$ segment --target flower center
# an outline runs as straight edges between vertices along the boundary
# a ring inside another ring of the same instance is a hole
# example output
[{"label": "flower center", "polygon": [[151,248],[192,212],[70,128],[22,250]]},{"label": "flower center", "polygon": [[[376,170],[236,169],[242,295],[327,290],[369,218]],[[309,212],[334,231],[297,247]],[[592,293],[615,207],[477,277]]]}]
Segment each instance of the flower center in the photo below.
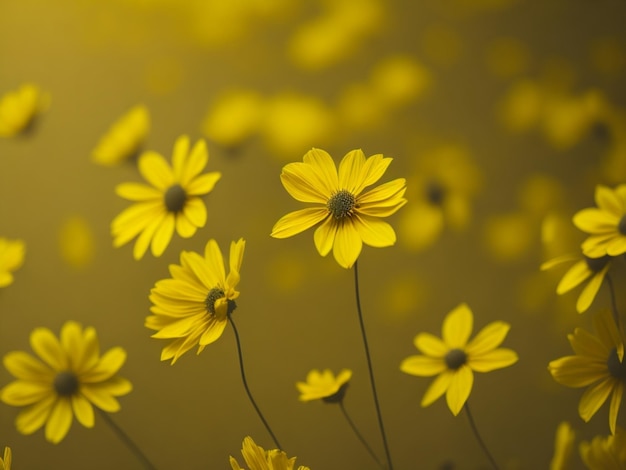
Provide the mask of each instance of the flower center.
[{"label": "flower center", "polygon": [[[220,299],[225,297],[225,293],[224,290],[218,287],[215,287],[210,290],[205,300],[206,311],[212,315],[216,315],[215,306],[215,302]],[[234,300],[227,299],[227,315],[230,315],[236,308],[236,304]]]},{"label": "flower center", "polygon": [[626,382],[626,362],[620,362],[619,359],[616,348],[614,348],[611,352],[609,357],[607,361],[607,365],[609,372],[612,376],[625,382]]},{"label": "flower center", "polygon": [[187,198],[187,194],[181,185],[176,184],[167,189],[165,193],[164,198],[165,205],[168,211],[174,213],[180,212],[184,207]]},{"label": "flower center", "polygon": [[63,396],[70,396],[74,394],[78,391],[79,385],[78,379],[74,373],[70,371],[64,371],[57,374],[54,379],[53,385],[55,390],[58,395]]},{"label": "flower center", "polygon": [[453,349],[448,352],[445,356],[445,362],[448,368],[452,370],[457,370],[467,362],[467,357],[466,353],[462,350],[457,348],[458,349]]},{"label": "flower center", "polygon": [[333,195],[327,202],[327,208],[335,219],[341,219],[347,216],[351,216],[356,205],[356,199],[353,194],[346,190],[340,190]]},{"label": "flower center", "polygon": [[437,181],[432,180],[428,182],[425,193],[427,200],[433,205],[440,206],[443,202],[445,195],[445,188]]},{"label": "flower center", "polygon": [[601,271],[608,263],[611,257],[612,256],[606,255],[599,258],[590,258],[583,255],[587,265],[590,270],[595,273]]},{"label": "flower center", "polygon": [[626,235],[626,215],[623,215],[619,222],[617,227],[620,234],[625,235]]}]

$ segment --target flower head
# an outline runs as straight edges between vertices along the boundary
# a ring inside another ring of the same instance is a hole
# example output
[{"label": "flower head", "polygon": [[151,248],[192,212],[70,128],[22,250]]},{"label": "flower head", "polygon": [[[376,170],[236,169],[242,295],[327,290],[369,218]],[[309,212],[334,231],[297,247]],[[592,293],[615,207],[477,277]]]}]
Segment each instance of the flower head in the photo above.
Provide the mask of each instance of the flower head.
[{"label": "flower head", "polygon": [[5,287],[13,283],[14,278],[12,272],[18,269],[23,264],[25,252],[25,243],[20,239],[12,240],[0,237],[0,288]]},{"label": "flower head", "polygon": [[115,397],[125,395],[132,390],[131,382],[116,375],[126,360],[126,352],[120,347],[112,348],[101,356],[96,332],[92,326],[84,329],[76,322],[68,321],[62,326],[60,340],[47,328],[37,328],[30,335],[30,345],[40,359],[21,351],[8,352],[4,357],[3,363],[10,373],[18,379],[0,389],[0,400],[9,405],[25,407],[17,416],[16,425],[19,432],[29,435],[45,425],[45,436],[48,441],[58,443],[64,438],[71,426],[73,415],[84,427],[91,428],[94,424],[93,406],[107,412],[117,412],[121,407]]},{"label": "flower head", "polygon": [[307,375],[306,382],[297,382],[296,387],[300,392],[299,401],[310,401],[320,399],[329,403],[339,402],[342,400],[352,375],[352,371],[347,369],[342,369],[336,378],[331,370],[327,369],[320,371],[313,369]]},{"label": "flower head", "polygon": [[475,338],[468,342],[473,326],[473,314],[467,305],[463,303],[450,312],[444,320],[442,330],[442,340],[429,333],[419,333],[414,340],[414,345],[425,355],[416,355],[405,358],[400,367],[403,372],[413,375],[426,377],[438,375],[426,392],[420,404],[425,407],[431,404],[445,393],[448,407],[455,416],[459,413],[470,395],[473,384],[473,372],[487,372],[510,366],[519,360],[517,354],[512,350],[498,347],[505,338],[510,328],[509,324],[502,322],[493,322],[482,329]]},{"label": "flower head", "polygon": [[590,442],[582,442],[580,445],[580,454],[587,468],[591,470],[623,470],[626,466],[626,431],[617,426],[615,434],[605,437],[597,436]]},{"label": "flower head", "polygon": [[132,108],[115,122],[101,139],[92,153],[92,160],[96,163],[105,166],[114,166],[131,157],[137,153],[144,142],[149,131],[150,125],[150,118],[148,110],[144,105],[137,105]]},{"label": "flower head", "polygon": [[36,85],[30,84],[24,84],[17,90],[9,92],[0,98],[0,137],[11,137],[27,130],[37,115],[44,111],[49,106],[49,96],[41,91]]},{"label": "flower head", "polygon": [[624,391],[624,385],[626,381],[626,362],[624,362],[624,342],[612,316],[610,310],[604,310],[592,317],[597,336],[592,335],[582,328],[576,328],[573,334],[568,335],[568,339],[576,355],[563,357],[550,362],[548,368],[554,379],[559,383],[563,385],[576,388],[589,386],[582,396],[578,406],[579,415],[585,422],[589,421],[607,399],[611,396],[609,415],[609,424],[611,433],[615,434],[617,416]]},{"label": "flower head", "polygon": [[11,470],[11,465],[12,457],[11,448],[9,447],[5,447],[4,450],[4,454],[3,458],[0,458],[0,470]]},{"label": "flower head", "polygon": [[379,219],[392,215],[407,202],[403,197],[406,190],[405,179],[400,178],[366,191],[365,188],[377,182],[382,176],[392,160],[379,154],[366,159],[362,150],[350,151],[341,161],[338,171],[333,160],[327,152],[314,148],[304,156],[303,162],[290,163],[284,167],[281,176],[282,183],[291,196],[302,202],[318,204],[313,207],[292,212],[282,217],[273,227],[272,236],[278,238],[287,238],[319,224],[313,237],[318,253],[325,257],[332,249],[336,260],[343,268],[350,268],[356,261],[364,244],[376,247],[392,246],[397,238],[391,225]]},{"label": "flower head", "polygon": [[162,351],[161,360],[172,360],[173,365],[182,354],[199,344],[198,354],[207,345],[217,340],[222,334],[228,321],[228,317],[236,308],[235,300],[239,297],[238,286],[245,245],[245,241],[241,239],[230,244],[229,272],[227,277],[222,254],[216,241],[212,239],[206,243],[204,256],[194,252],[183,251],[180,257],[181,265],[170,265],[171,278],[158,281],[150,294],[152,315],[146,318],[145,327],[158,331],[151,337],[172,340]]},{"label": "flower head", "polygon": [[[285,452],[277,449],[265,450],[259,446],[248,436],[244,438],[241,452],[250,470],[294,470],[296,457],[288,458]],[[239,465],[235,458],[231,456],[230,463],[232,470],[244,470]],[[309,468],[304,466],[299,466],[297,470],[309,470]]]},{"label": "flower head", "polygon": [[154,256],[160,257],[168,245],[175,230],[182,238],[188,238],[194,235],[197,229],[205,225],[207,216],[206,207],[201,197],[211,191],[221,176],[220,172],[201,173],[208,162],[208,154],[204,140],[199,140],[190,151],[190,144],[188,136],[180,136],[175,143],[171,167],[162,156],[154,152],[144,152],[139,159],[139,170],[149,185],[137,183],[124,183],[116,186],[116,193],[123,198],[136,202],[116,217],[111,224],[114,246],[119,247],[137,237],[132,255],[138,260],[142,258],[149,246]]}]

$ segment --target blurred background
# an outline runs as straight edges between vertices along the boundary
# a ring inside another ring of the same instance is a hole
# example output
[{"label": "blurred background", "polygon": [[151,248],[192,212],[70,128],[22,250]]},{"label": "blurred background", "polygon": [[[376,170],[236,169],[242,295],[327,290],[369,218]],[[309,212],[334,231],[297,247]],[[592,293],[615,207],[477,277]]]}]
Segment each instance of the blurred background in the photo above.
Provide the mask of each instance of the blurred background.
[{"label": "blurred background", "polygon": [[[489,469],[464,416],[453,417],[443,399],[421,409],[420,400],[431,380],[400,373],[401,359],[417,353],[411,341],[422,330],[440,336],[442,318],[462,301],[474,310],[476,331],[492,321],[503,320],[513,325],[504,345],[517,351],[521,359],[514,367],[476,376],[470,401],[477,425],[497,461],[506,469],[549,468],[557,423],[569,420],[581,441],[608,434],[607,405],[586,425],[577,415],[581,391],[555,384],[546,368],[549,361],[572,353],[565,336],[578,326],[590,329],[592,313],[610,304],[605,285],[590,310],[579,316],[574,309],[579,290],[560,297],[554,291],[564,271],[539,272],[542,261],[577,249],[584,236],[570,224],[574,212],[593,205],[594,185],[626,182],[626,5],[623,1],[423,0],[418,2],[371,0],[237,0],[230,2],[207,0],[0,0],[0,95],[34,82],[50,101],[25,133],[0,140],[0,236],[26,241],[26,258],[12,285],[0,290],[0,354],[29,348],[29,332],[42,325],[57,333],[67,319],[97,328],[102,351],[122,345],[129,356],[120,374],[134,382],[134,391],[121,399],[122,409],[112,416],[160,469],[227,469],[229,454],[241,460],[241,442],[247,434],[266,449],[273,445],[243,391],[232,329],[197,356],[190,350],[174,366],[158,361],[163,343],[142,325],[150,307],[148,292],[185,250],[200,251],[211,237],[224,249],[240,236],[247,240],[236,317],[252,392],[288,455],[312,469],[376,468],[334,405],[299,402],[295,386],[311,369],[354,370],[344,405],[376,451],[383,456],[355,308],[353,273],[316,254],[311,231],[283,241],[268,236],[279,217],[301,207],[280,185],[280,169],[314,147],[326,149],[337,161],[354,148],[395,158],[383,180],[406,177],[408,204],[389,220],[398,233],[397,245],[386,249],[364,248],[359,260],[362,302],[383,416],[396,469]],[[106,166],[92,154],[112,125],[135,105],[145,105],[151,125],[141,146],[170,158],[176,137],[206,138],[210,156],[208,169],[224,176],[206,199],[209,221],[192,239],[175,236],[162,258],[132,259],[132,243],[114,250],[109,224],[129,203],[113,193],[117,183],[142,180],[132,158]],[[75,423],[60,445],[45,442],[43,431],[24,437],[14,427],[17,409],[0,403],[0,446],[12,446],[15,469],[141,468],[135,458],[98,416],[93,430]],[[0,369],[0,387],[13,380],[5,368]],[[618,286],[626,282],[621,264],[613,277]],[[618,287],[618,305],[626,309],[624,289]],[[576,450],[571,469],[583,468]]]}]

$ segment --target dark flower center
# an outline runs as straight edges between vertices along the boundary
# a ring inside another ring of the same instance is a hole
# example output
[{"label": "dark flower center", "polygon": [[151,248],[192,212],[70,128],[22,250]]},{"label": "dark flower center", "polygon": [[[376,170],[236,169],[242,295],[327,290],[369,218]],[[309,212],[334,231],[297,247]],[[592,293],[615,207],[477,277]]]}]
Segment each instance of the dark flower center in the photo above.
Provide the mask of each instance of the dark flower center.
[{"label": "dark flower center", "polygon": [[336,220],[352,215],[353,211],[356,206],[356,199],[353,194],[346,190],[340,190],[333,195],[327,202],[327,208]]},{"label": "dark flower center", "polygon": [[432,180],[427,183],[425,194],[427,199],[430,204],[438,206],[442,205],[445,195],[445,188],[439,182]]},{"label": "dark flower center", "polygon": [[589,269],[590,270],[595,273],[600,271],[607,265],[611,258],[611,256],[607,255],[597,258],[590,258],[583,255]]},{"label": "dark flower center", "polygon": [[180,212],[184,207],[187,198],[187,194],[181,185],[175,184],[169,188],[165,193],[164,198],[165,205],[168,211],[174,213]]},{"label": "dark flower center", "polygon": [[623,215],[619,222],[617,227],[620,234],[625,235],[626,235],[626,215]]},{"label": "dark flower center", "polygon": [[448,368],[452,370],[457,370],[467,362],[467,357],[466,353],[462,350],[457,348],[458,349],[453,349],[448,352],[445,356],[445,362]]},{"label": "dark flower center", "polygon": [[607,361],[607,365],[609,373],[614,377],[621,380],[626,382],[626,362],[620,362],[617,351],[615,347],[611,352]]},{"label": "dark flower center", "polygon": [[63,396],[71,396],[77,392],[79,387],[79,383],[76,375],[72,372],[68,371],[64,371],[57,374],[54,379],[53,385],[55,390],[58,395]]},{"label": "dark flower center", "polygon": [[[207,295],[205,302],[206,309],[211,315],[215,315],[215,302],[220,299],[225,297],[225,293],[224,290],[218,287],[216,287],[211,289]],[[227,315],[230,315],[236,308],[236,304],[234,300],[229,299],[227,302]]]}]

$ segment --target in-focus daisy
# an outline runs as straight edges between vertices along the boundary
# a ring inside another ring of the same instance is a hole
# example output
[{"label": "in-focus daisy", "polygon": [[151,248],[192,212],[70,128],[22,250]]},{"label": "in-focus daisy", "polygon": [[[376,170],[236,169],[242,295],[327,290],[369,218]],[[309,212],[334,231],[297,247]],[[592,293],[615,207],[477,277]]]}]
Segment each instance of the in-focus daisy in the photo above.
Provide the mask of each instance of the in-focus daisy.
[{"label": "in-focus daisy", "polygon": [[331,370],[327,369],[321,371],[313,369],[307,375],[306,382],[297,382],[296,386],[300,393],[299,400],[303,402],[321,399],[325,402],[330,403],[338,402],[342,400],[352,375],[352,371],[347,369],[341,370],[339,374],[335,377]]},{"label": "in-focus daisy", "polygon": [[150,128],[150,118],[148,110],[144,105],[137,105],[132,108],[116,121],[107,132],[100,140],[92,153],[92,160],[96,163],[105,166],[113,166],[117,165],[123,161],[136,155],[139,151],[146,138]]},{"label": "in-focus daisy", "polygon": [[5,447],[4,450],[4,454],[3,458],[0,458],[0,470],[11,470],[11,465],[12,457],[11,448],[9,447]]},{"label": "in-focus daisy", "polygon": [[345,155],[337,169],[333,160],[327,152],[319,149],[311,149],[304,157],[302,162],[290,163],[283,168],[281,180],[286,190],[298,201],[316,204],[316,206],[292,212],[282,217],[274,226],[271,235],[277,238],[287,238],[319,224],[314,234],[314,242],[319,253],[325,257],[332,249],[335,258],[342,267],[349,268],[355,263],[364,244],[376,247],[392,246],[397,238],[391,225],[379,219],[392,215],[408,201],[403,197],[406,190],[406,180],[400,178],[366,191],[367,187],[377,182],[382,176],[393,159],[377,154],[366,159],[362,150],[354,150]]},{"label": "in-focus daisy", "polygon": [[12,272],[20,268],[24,261],[25,249],[25,243],[20,239],[12,240],[0,237],[0,287],[5,287],[13,283],[14,278]]},{"label": "in-focus daisy", "polygon": [[491,323],[482,329],[475,338],[468,342],[473,326],[473,314],[467,305],[462,303],[448,314],[444,320],[442,330],[442,340],[429,333],[419,333],[414,340],[414,345],[425,355],[416,355],[408,357],[402,362],[400,367],[403,372],[413,375],[426,377],[438,375],[427,390],[421,402],[422,407],[430,405],[445,393],[448,407],[455,416],[460,412],[469,397],[473,384],[473,372],[487,372],[510,366],[519,360],[517,354],[512,350],[498,347],[505,338],[510,328],[509,324],[499,321]]},{"label": "in-focus daisy", "polygon": [[172,340],[162,349],[161,360],[172,360],[173,365],[182,354],[199,344],[198,353],[221,336],[228,321],[227,316],[236,309],[235,301],[239,296],[238,286],[245,245],[245,241],[241,239],[230,244],[229,272],[227,277],[222,254],[216,241],[212,239],[206,243],[204,256],[194,252],[183,251],[180,257],[181,265],[169,265],[171,278],[158,281],[150,294],[152,315],[146,318],[145,327],[158,331],[151,337]]},{"label": "in-focus daisy", "polygon": [[121,407],[115,397],[125,395],[132,390],[131,382],[116,375],[126,360],[126,352],[120,347],[115,347],[100,355],[98,339],[94,328],[90,327],[83,329],[77,322],[69,321],[62,326],[60,340],[47,328],[37,328],[31,333],[30,344],[39,359],[25,352],[15,351],[7,353],[4,357],[3,362],[8,371],[17,379],[0,390],[0,400],[9,405],[25,407],[17,416],[16,425],[19,432],[27,435],[33,433],[45,425],[45,437],[49,442],[58,443],[65,437],[70,428],[74,416],[84,427],[91,428],[94,424],[94,406],[106,412],[117,412]]},{"label": "in-focus daisy", "polygon": [[145,152],[140,156],[138,164],[139,170],[149,185],[138,183],[122,183],[116,187],[116,193],[120,196],[136,203],[126,209],[113,220],[111,227],[115,247],[120,247],[137,236],[132,256],[137,260],[142,258],[149,246],[153,255],[157,257],[161,256],[168,245],[175,230],[182,238],[188,238],[194,235],[197,229],[205,225],[207,216],[206,207],[201,198],[212,190],[222,174],[218,172],[202,173],[208,161],[208,154],[204,140],[199,140],[190,151],[190,143],[188,136],[182,136],[177,139],[174,147],[171,167],[160,154],[151,151]]},{"label": "in-focus daisy", "polygon": [[48,107],[50,99],[48,95],[42,92],[36,85],[28,83],[22,85],[19,89],[7,93],[0,98],[0,137],[11,137],[27,130],[38,114],[42,113]]},{"label": "in-focus daisy", "polygon": [[[247,436],[244,439],[241,452],[245,462],[249,470],[294,470],[296,457],[288,458],[285,452],[278,449],[266,450],[255,444],[251,437]],[[246,470],[239,466],[235,458],[230,455],[230,463],[232,470]],[[309,468],[304,466],[299,466],[297,470],[309,470]]]},{"label": "in-focus daisy", "polygon": [[600,436],[595,436],[591,442],[581,442],[580,447],[580,455],[587,468],[591,470],[622,470],[626,468],[626,431],[617,426],[615,434],[606,437]]}]

